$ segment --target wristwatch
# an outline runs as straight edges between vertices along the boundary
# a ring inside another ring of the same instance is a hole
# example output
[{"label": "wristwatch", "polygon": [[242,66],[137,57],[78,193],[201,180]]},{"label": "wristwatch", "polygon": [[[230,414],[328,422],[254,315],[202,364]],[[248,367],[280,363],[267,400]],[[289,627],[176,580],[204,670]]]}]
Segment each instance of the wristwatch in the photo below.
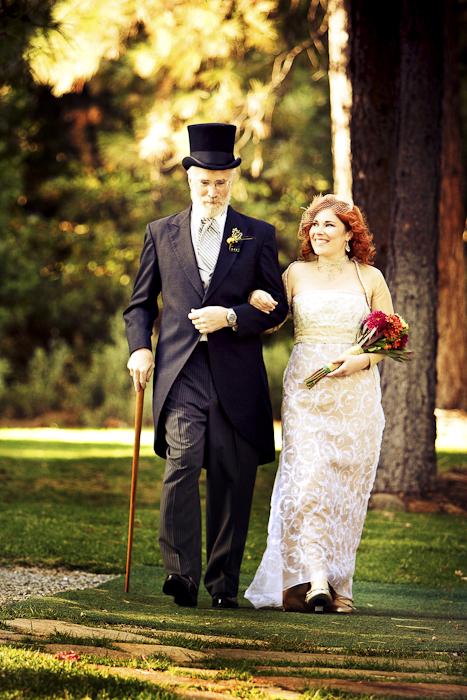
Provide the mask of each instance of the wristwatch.
[{"label": "wristwatch", "polygon": [[227,319],[228,326],[231,327],[235,326],[237,323],[237,316],[235,312],[232,308],[228,308],[227,311],[226,319]]}]

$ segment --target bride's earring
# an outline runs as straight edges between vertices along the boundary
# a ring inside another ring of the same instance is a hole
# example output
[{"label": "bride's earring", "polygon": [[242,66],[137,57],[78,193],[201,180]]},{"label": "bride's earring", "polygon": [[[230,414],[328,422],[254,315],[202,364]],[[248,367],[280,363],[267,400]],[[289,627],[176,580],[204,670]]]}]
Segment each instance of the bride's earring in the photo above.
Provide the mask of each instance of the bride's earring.
[{"label": "bride's earring", "polygon": [[345,249],[347,253],[350,252],[350,245],[348,240],[346,243]]}]

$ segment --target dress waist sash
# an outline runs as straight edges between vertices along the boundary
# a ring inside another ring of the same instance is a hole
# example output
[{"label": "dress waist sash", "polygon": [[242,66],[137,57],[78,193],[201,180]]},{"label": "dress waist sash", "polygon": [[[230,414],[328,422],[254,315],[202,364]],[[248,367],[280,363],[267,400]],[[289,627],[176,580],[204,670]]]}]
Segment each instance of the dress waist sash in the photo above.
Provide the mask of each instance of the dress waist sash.
[{"label": "dress waist sash", "polygon": [[328,331],[324,329],[304,330],[296,329],[294,333],[294,343],[324,343],[349,344],[353,344],[355,341],[355,331],[343,332],[342,331],[336,332]]}]

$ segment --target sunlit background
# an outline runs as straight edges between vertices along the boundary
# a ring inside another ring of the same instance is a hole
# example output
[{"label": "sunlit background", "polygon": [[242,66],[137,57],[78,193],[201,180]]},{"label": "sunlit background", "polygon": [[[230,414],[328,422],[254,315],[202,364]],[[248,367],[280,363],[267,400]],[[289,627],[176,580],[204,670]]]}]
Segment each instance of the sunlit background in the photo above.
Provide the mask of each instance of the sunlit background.
[{"label": "sunlit background", "polygon": [[[284,3],[275,0],[226,2],[222,0],[120,0],[112,4],[104,0],[34,0],[3,3],[4,51],[0,125],[2,164],[0,175],[1,274],[0,351],[0,417],[4,425],[41,418],[41,425],[112,427],[131,425],[134,408],[126,365],[127,351],[121,315],[130,295],[147,222],[179,211],[190,203],[182,159],[189,151],[187,124],[206,121],[226,121],[238,125],[237,155],[242,155],[241,179],[235,186],[232,203],[244,213],[270,221],[276,226],[282,267],[297,257],[296,233],[302,209],[316,193],[332,188],[331,138],[327,68],[325,3],[300,0]],[[266,342],[266,358],[270,375],[275,415],[279,419],[282,373],[290,351],[291,327]]]},{"label": "sunlit background", "polygon": [[[297,230],[302,210],[315,194],[333,189],[328,47],[329,17],[340,18],[337,2],[324,0],[236,0],[116,0],[6,0],[1,6],[0,173],[0,425],[16,425],[107,428],[131,427],[135,403],[126,366],[127,350],[121,314],[129,299],[147,222],[176,212],[190,204],[182,158],[189,152],[187,124],[206,121],[227,121],[237,125],[236,155],[242,156],[241,180],[235,185],[232,204],[246,214],[270,221],[276,227],[281,267],[285,268],[297,256]],[[277,334],[263,340],[275,418],[280,419],[282,376],[293,343],[290,322]],[[466,114],[467,37],[464,0],[456,0],[461,113]],[[144,419],[150,423],[149,396]]]}]

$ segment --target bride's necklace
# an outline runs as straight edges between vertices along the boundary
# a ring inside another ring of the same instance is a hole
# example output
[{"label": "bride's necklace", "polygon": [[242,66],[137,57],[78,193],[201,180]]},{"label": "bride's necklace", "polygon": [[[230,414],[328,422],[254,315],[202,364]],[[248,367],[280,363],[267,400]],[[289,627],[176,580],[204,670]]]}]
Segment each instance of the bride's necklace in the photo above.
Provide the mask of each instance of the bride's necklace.
[{"label": "bride's necklace", "polygon": [[336,260],[329,260],[320,256],[318,257],[317,266],[319,272],[327,277],[327,279],[331,281],[341,274],[345,268],[346,268],[350,261],[348,256],[344,255],[343,257]]}]

